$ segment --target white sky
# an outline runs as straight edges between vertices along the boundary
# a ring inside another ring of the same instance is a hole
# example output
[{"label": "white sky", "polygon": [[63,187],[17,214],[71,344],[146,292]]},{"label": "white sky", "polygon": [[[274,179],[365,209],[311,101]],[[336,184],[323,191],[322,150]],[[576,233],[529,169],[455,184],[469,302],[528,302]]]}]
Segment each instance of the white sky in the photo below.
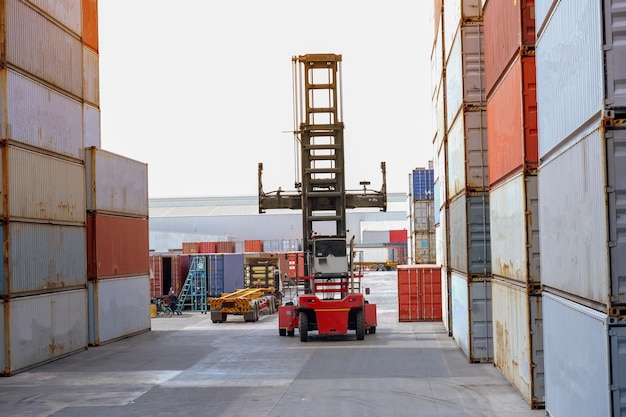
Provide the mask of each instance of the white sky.
[{"label": "white sky", "polygon": [[426,167],[432,156],[430,53],[433,42],[431,0],[389,0],[384,2],[369,0],[220,0],[111,0],[99,2],[100,93],[102,148],[149,164],[149,198],[232,195],[257,195],[257,162],[264,163],[263,182],[265,191],[294,189],[295,170],[293,135],[289,132],[293,129],[291,56],[311,53],[342,53],[343,96],[346,154],[346,185],[349,190],[359,188],[359,181],[370,180],[372,189],[381,189],[380,161],[386,161],[388,192],[409,192],[409,173],[416,167]]}]

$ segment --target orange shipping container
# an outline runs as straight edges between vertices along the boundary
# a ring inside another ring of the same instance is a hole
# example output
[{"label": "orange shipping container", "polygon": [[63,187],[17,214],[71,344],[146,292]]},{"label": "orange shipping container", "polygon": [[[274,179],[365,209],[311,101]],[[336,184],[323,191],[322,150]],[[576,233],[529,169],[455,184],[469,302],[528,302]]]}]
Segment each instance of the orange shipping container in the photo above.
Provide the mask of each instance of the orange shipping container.
[{"label": "orange shipping container", "polygon": [[263,241],[261,240],[246,240],[244,243],[244,251],[247,252],[263,252]]},{"label": "orange shipping container", "polygon": [[97,52],[98,50],[98,15],[97,0],[82,0],[82,11],[83,33],[83,43]]},{"label": "orange shipping container", "polygon": [[216,246],[217,248],[216,242],[199,242],[198,245],[198,253],[207,254],[212,253],[216,253]]},{"label": "orange shipping container", "polygon": [[502,75],[506,72],[506,68],[517,54],[523,53],[527,50],[534,51],[535,41],[535,17],[534,8],[535,0],[520,0],[516,1],[504,0],[490,0],[485,7],[484,14],[484,40],[485,78],[486,90],[488,97]]},{"label": "orange shipping container", "polygon": [[185,254],[195,254],[200,253],[200,243],[198,242],[183,242],[182,245],[182,253]]},{"label": "orange shipping container", "polygon": [[490,186],[512,173],[523,169],[527,171],[536,169],[538,165],[538,139],[537,116],[536,80],[535,58],[518,56],[490,97],[487,104],[488,158]]},{"label": "orange shipping container", "polygon": [[216,242],[216,249],[215,253],[234,253],[235,251],[235,242],[225,241],[221,241],[223,242]]},{"label": "orange shipping container", "polygon": [[87,272],[88,278],[104,278],[124,276],[149,275],[149,231],[148,220],[144,219],[89,213],[87,213]]},{"label": "orange shipping container", "polygon": [[399,322],[432,321],[442,321],[442,300],[441,267],[437,265],[423,265],[402,265],[398,267],[398,295],[399,317]]}]

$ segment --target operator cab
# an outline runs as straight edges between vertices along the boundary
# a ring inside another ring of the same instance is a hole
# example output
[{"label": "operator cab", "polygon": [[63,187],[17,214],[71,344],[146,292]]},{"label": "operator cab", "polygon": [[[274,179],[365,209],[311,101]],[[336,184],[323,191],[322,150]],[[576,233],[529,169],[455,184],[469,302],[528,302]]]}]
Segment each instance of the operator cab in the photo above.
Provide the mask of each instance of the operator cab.
[{"label": "operator cab", "polygon": [[324,278],[324,277],[333,278],[347,277],[349,270],[349,261],[347,253],[347,247],[345,238],[341,237],[316,237],[313,241],[313,274],[315,277]]}]

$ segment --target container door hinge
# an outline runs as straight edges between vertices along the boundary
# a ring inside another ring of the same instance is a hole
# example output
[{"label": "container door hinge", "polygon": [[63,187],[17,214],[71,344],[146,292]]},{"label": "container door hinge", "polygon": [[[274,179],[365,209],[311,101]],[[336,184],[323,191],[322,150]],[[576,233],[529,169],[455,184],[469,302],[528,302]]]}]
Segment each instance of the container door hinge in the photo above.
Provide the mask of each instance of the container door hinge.
[{"label": "container door hinge", "polygon": [[610,391],[616,391],[620,389],[619,385],[611,384],[609,386]]},{"label": "container door hinge", "polygon": [[613,248],[617,247],[617,242],[612,240],[613,241],[608,241],[608,246],[609,248]]},{"label": "container door hinge", "polygon": [[614,329],[609,329],[607,333],[609,337],[610,336],[615,336],[617,335],[617,331]]}]

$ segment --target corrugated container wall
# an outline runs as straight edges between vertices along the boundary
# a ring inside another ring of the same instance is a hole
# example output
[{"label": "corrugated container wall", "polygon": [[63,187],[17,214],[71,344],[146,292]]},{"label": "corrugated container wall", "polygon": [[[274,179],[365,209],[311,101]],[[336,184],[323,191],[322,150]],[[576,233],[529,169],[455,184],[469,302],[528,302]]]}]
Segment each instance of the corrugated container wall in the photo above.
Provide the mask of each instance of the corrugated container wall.
[{"label": "corrugated container wall", "polygon": [[398,295],[399,321],[404,322],[427,321],[441,321],[442,317],[441,304],[442,300],[441,283],[441,267],[434,265],[399,266],[397,271],[398,275]]},{"label": "corrugated container wall", "polygon": [[0,375],[7,376],[85,349],[88,341],[87,327],[87,289],[57,292],[47,294],[0,300],[0,338],[5,338],[0,346]]},{"label": "corrugated container wall", "polygon": [[90,281],[88,287],[89,331],[89,344],[95,346],[146,331],[150,330],[151,326],[150,317],[150,289],[149,276],[137,276],[115,279]]},{"label": "corrugated container wall", "polygon": [[119,214],[127,216],[148,217],[148,179],[147,164],[140,162],[100,149],[92,147],[85,150],[85,158],[87,185],[87,209],[93,211],[112,214]]},{"label": "corrugated container wall", "polygon": [[97,0],[82,0],[82,18],[83,32],[82,37],[83,43],[98,53],[99,48],[98,17],[98,7]]},{"label": "corrugated container wall", "polygon": [[81,24],[81,7],[80,3],[74,0],[30,0],[29,2],[35,5],[43,12],[48,15],[48,19],[55,20],[68,28],[74,33],[80,36],[83,32]]},{"label": "corrugated container wall", "polygon": [[535,0],[520,0],[513,2],[506,0],[490,0],[484,10],[485,74],[485,84],[488,97],[494,87],[510,65],[511,61],[518,55],[533,51],[535,46]]},{"label": "corrugated container wall", "polygon": [[477,193],[469,195],[464,194],[450,203],[449,216],[450,216],[449,229],[450,236],[455,236],[449,240],[450,261],[449,267],[453,270],[472,276],[486,277],[491,275],[490,221],[489,216],[489,202],[488,193]]},{"label": "corrugated container wall", "polygon": [[148,237],[149,231],[148,220],[144,219],[89,213],[87,217],[87,272],[89,278],[106,278],[137,275],[149,275],[149,241]]},{"label": "corrugated container wall", "polygon": [[543,328],[542,322],[541,295],[530,295],[525,286],[511,285],[505,281],[494,279],[492,283],[492,300],[494,360],[494,364],[530,405],[534,409],[543,407],[545,402]]},{"label": "corrugated container wall", "polygon": [[41,223],[8,222],[0,226],[0,231],[4,243],[5,253],[5,259],[0,265],[0,295],[34,294],[48,292],[53,290],[83,288],[86,286],[86,235],[84,226],[57,225]]},{"label": "corrugated container wall", "polygon": [[482,5],[480,0],[445,0],[443,3],[443,16],[445,40],[446,49],[449,51],[449,45],[453,44],[453,39],[457,31],[457,28],[461,25],[470,23],[474,21],[482,19]]},{"label": "corrugated container wall", "polygon": [[535,57],[522,57],[518,55],[508,69],[488,100],[487,107],[487,121],[489,157],[489,183],[494,184],[508,175],[521,169],[527,172],[536,172],[538,165],[538,147],[536,84]]}]

